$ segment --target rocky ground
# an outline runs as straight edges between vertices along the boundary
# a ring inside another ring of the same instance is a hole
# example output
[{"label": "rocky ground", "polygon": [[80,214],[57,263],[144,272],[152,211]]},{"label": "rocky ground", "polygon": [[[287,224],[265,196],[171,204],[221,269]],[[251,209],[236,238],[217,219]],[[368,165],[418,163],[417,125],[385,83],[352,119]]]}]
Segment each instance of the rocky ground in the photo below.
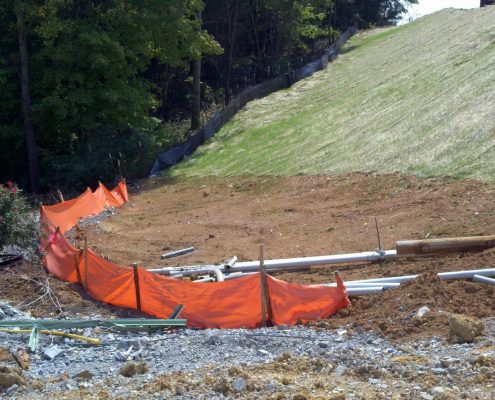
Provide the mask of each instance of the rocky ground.
[{"label": "rocky ground", "polygon": [[[230,398],[309,399],[495,399],[495,318],[485,319],[486,331],[475,343],[451,344],[438,337],[398,342],[359,329],[319,330],[303,327],[275,327],[256,330],[209,330],[203,331],[184,329],[167,332],[125,333],[105,331],[100,328],[80,330],[74,332],[103,340],[100,346],[82,344],[71,339],[45,336],[36,352],[29,355],[29,366],[20,373],[17,383],[10,385],[2,395],[7,398],[31,399],[44,398],[142,398],[207,399]],[[0,354],[12,374],[21,369],[9,351],[26,348],[27,338],[0,332]],[[0,373],[0,384],[6,374]]]},{"label": "rocky ground", "polygon": [[[495,250],[418,259],[404,259],[382,264],[340,266],[344,279],[420,273],[418,280],[382,294],[352,299],[352,308],[302,328],[281,326],[255,330],[177,330],[127,333],[98,328],[72,332],[101,340],[99,347],[60,337],[42,336],[37,352],[28,352],[28,334],[0,333],[0,397],[25,399],[52,398],[150,398],[205,399],[228,398],[313,399],[495,399],[495,295],[492,287],[468,281],[441,282],[435,272],[492,267]],[[236,254],[240,260],[255,259],[258,242],[265,242],[266,258],[330,254],[371,250],[377,246],[372,216],[378,216],[383,248],[394,248],[394,240],[487,234],[495,233],[494,184],[477,182],[355,174],[340,177],[270,178],[223,181],[207,180],[174,183],[166,180],[149,181],[131,195],[131,205],[85,220],[68,235],[77,244],[87,234],[91,248],[124,266],[136,261],[145,266],[217,262]],[[24,262],[0,268],[0,319],[22,318],[107,318],[141,316],[135,312],[94,302],[76,285],[66,284],[46,275],[38,263]],[[303,283],[332,282],[333,268],[315,268],[304,272],[276,274],[278,278]],[[162,252],[193,245],[195,253],[168,261],[158,259]],[[465,339],[450,335],[458,320],[468,323],[458,334]],[[428,310],[419,318],[419,309]],[[482,320],[483,332],[476,326]]]}]

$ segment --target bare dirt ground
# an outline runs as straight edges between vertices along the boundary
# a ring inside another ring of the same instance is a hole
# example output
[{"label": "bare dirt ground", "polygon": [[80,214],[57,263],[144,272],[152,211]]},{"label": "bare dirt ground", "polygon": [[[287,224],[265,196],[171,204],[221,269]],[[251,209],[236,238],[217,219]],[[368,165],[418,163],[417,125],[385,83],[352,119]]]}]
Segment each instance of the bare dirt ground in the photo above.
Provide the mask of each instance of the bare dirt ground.
[{"label": "bare dirt ground", "polygon": [[[85,233],[91,248],[123,266],[136,261],[146,267],[218,263],[236,254],[241,261],[257,259],[259,243],[265,243],[265,258],[281,258],[368,251],[378,247],[373,216],[379,220],[382,248],[394,249],[396,240],[494,234],[495,230],[495,184],[447,179],[422,179],[392,175],[351,174],[346,176],[276,178],[200,179],[177,182],[164,178],[146,181],[139,187],[131,188],[131,202],[98,223],[83,226],[71,233],[78,246]],[[237,376],[246,377],[248,386],[241,398],[281,398],[294,399],[325,398],[346,399],[348,393],[354,393],[353,398],[427,398],[492,398],[494,384],[491,366],[480,367],[474,357],[463,359],[444,376],[432,371],[438,366],[440,358],[451,354],[447,344],[437,358],[436,345],[448,337],[448,315],[455,312],[481,318],[495,317],[495,293],[491,287],[467,281],[442,282],[436,279],[435,272],[492,267],[495,249],[479,252],[338,267],[345,280],[416,273],[422,274],[419,280],[378,295],[352,298],[352,307],[331,318],[314,322],[310,326],[319,336],[343,327],[346,331],[343,346],[349,341],[349,351],[371,351],[376,340],[366,342],[363,332],[372,331],[409,356],[399,356],[383,363],[384,367],[369,372],[358,360],[336,359],[328,367],[314,364],[320,362],[318,357],[294,356],[290,362],[273,360],[269,363],[242,367],[239,373],[217,376],[219,372],[210,373],[210,368],[162,375],[153,380],[116,377],[103,387],[95,377],[93,389],[82,388],[56,393],[59,398],[119,398],[114,392],[123,385],[130,390],[126,398],[140,398],[161,395],[172,398],[211,398],[239,396],[231,387]],[[0,270],[1,299],[36,317],[104,317],[137,315],[134,311],[121,309],[96,302],[83,293],[79,287],[47,277],[40,265],[19,263]],[[275,274],[279,278],[293,282],[314,283],[333,281],[335,267],[318,267],[307,271]],[[494,318],[487,318],[487,341],[466,350],[490,353]],[[192,254],[169,260],[160,260],[161,253],[192,245],[196,249]],[[42,393],[55,393],[54,388],[37,389],[29,386],[19,393],[20,398],[35,398]],[[46,280],[61,305],[55,305],[45,293]],[[432,309],[424,318],[415,318],[416,310],[425,305]],[[454,347],[452,357],[461,357],[464,347]],[[456,376],[458,386],[450,387],[449,378]],[[364,343],[352,350],[354,337]],[[340,364],[347,366],[346,373],[341,374]],[[396,358],[405,366],[396,369]],[[255,341],[255,349],[265,342]],[[417,353],[425,356],[416,360]]]},{"label": "bare dirt ground", "polygon": [[[472,180],[426,179],[393,175],[352,174],[350,175],[282,178],[202,179],[174,182],[165,178],[147,181],[131,194],[131,203],[101,223],[85,228],[90,247],[121,265],[137,262],[146,267],[218,263],[235,255],[241,260],[257,260],[259,243],[265,244],[265,258],[283,258],[368,251],[378,247],[373,216],[379,220],[382,248],[393,249],[397,240],[494,234],[495,230],[495,185]],[[334,318],[316,323],[320,327],[335,327],[350,323],[377,331],[393,338],[435,335],[445,336],[447,332],[446,313],[453,312],[479,317],[495,316],[495,297],[492,288],[466,281],[440,282],[434,277],[435,272],[492,267],[495,250],[481,252],[415,259],[408,259],[369,265],[354,265],[339,267],[344,279],[360,279],[416,273],[427,274],[426,278],[380,295],[353,300],[353,308]],[[276,277],[293,282],[316,283],[333,281],[335,267],[318,267],[306,272],[278,273]],[[196,249],[192,254],[168,260],[160,260],[161,253],[193,245]],[[431,314],[420,326],[410,316],[423,304],[440,313]]]},{"label": "bare dirt ground", "polygon": [[[121,265],[137,262],[146,267],[218,263],[235,255],[241,260],[257,260],[259,243],[265,243],[265,258],[283,258],[368,251],[378,247],[373,216],[379,220],[382,248],[394,249],[396,240],[493,234],[495,230],[494,184],[468,180],[422,179],[392,175],[349,174],[351,175],[283,178],[203,179],[174,182],[164,178],[146,181],[139,187],[131,188],[131,202],[99,223],[82,227],[74,236],[77,245],[81,245],[80,239],[86,234],[91,248]],[[495,296],[492,288],[467,281],[441,282],[435,278],[434,272],[493,267],[494,249],[481,252],[338,267],[345,280],[418,273],[426,274],[421,280],[379,295],[352,299],[353,307],[328,320],[315,322],[315,327],[334,328],[350,323],[394,338],[439,335],[445,337],[447,333],[446,313],[455,312],[477,317],[495,316]],[[25,263],[2,269],[0,276],[3,298],[29,311],[36,317],[58,315],[62,312],[73,317],[85,315],[126,315],[130,312],[93,301],[75,286],[51,278],[49,282],[61,305],[61,309],[53,305],[48,296],[39,299],[45,292],[46,275],[39,266]],[[309,271],[274,274],[279,278],[289,281],[305,283],[333,282],[335,267],[314,267]],[[196,250],[191,254],[168,260],[160,260],[161,253],[193,245]],[[411,316],[423,304],[435,311],[418,326]]]}]

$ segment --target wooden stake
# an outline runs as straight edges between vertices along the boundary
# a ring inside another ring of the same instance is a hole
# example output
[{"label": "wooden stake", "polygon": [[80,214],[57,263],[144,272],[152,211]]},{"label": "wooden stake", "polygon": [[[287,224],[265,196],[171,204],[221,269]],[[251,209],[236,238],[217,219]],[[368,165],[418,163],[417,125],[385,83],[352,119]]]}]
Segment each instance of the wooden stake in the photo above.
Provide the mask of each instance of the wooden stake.
[{"label": "wooden stake", "polygon": [[87,238],[85,235],[84,240],[84,284],[83,286],[86,291],[87,291],[88,287],[88,255],[87,242]]},{"label": "wooden stake", "polygon": [[134,274],[134,280],[136,296],[136,308],[141,311],[141,304],[140,291],[138,269],[138,264],[133,262],[132,266]]},{"label": "wooden stake", "polygon": [[60,202],[64,202],[64,198],[62,193],[58,188],[57,190],[57,194],[59,198]]},{"label": "wooden stake", "polygon": [[79,284],[83,285],[82,284],[82,280],[80,271],[79,266],[79,258],[77,254],[74,254],[74,260],[76,273]]},{"label": "wooden stake", "polygon": [[267,326],[266,314],[267,314],[266,291],[266,271],[264,265],[264,245],[260,244],[259,250],[260,254],[259,259],[260,282],[261,302],[261,308],[262,326],[265,327]]}]

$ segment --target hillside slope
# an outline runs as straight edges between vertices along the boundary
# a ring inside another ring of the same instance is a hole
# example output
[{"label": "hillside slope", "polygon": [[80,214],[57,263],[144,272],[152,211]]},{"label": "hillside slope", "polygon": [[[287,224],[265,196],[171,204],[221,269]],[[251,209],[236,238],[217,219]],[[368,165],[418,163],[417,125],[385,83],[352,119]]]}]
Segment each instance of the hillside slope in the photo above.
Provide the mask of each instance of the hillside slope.
[{"label": "hillside slope", "polygon": [[348,42],[338,59],[324,70],[286,90],[252,102],[207,144],[171,171],[172,175],[281,175],[337,173],[355,171],[399,172],[424,176],[445,175],[491,180],[495,179],[495,6],[468,11],[448,9],[419,19],[412,23],[400,27],[361,33]]}]

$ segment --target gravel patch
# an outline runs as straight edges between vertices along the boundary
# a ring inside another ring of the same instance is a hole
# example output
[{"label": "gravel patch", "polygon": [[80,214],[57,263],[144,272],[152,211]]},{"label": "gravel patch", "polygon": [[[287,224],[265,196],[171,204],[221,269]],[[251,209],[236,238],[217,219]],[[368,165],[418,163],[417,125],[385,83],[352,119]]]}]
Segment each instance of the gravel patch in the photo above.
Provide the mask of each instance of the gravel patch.
[{"label": "gravel patch", "polygon": [[[477,343],[451,345],[438,338],[399,343],[394,343],[372,333],[349,329],[330,331],[319,331],[305,327],[279,327],[250,330],[241,329],[225,330],[210,329],[204,330],[181,329],[167,332],[125,333],[93,328],[72,331],[78,334],[101,339],[103,344],[99,346],[86,345],[68,338],[41,336],[39,349],[30,356],[30,368],[23,373],[29,385],[16,387],[4,396],[14,395],[18,398],[53,397],[61,393],[84,390],[103,390],[112,398],[133,398],[137,395],[153,398],[160,391],[158,398],[223,398],[231,396],[253,396],[261,390],[264,394],[281,391],[298,392],[297,384],[292,385],[291,368],[284,373],[282,366],[291,362],[296,369],[308,362],[311,370],[301,376],[301,381],[311,376],[339,381],[344,387],[332,394],[355,393],[354,398],[374,390],[385,394],[388,399],[396,392],[413,396],[404,398],[439,398],[457,387],[459,399],[466,390],[482,399],[494,399],[493,378],[495,370],[495,338],[493,334],[494,318],[486,320],[489,334]],[[28,336],[0,333],[0,347],[13,349],[26,348]],[[156,390],[157,382],[165,376],[175,379],[179,372],[184,385],[161,386]],[[286,384],[268,378],[281,369],[286,379]],[[255,378],[258,368],[269,370],[259,379]],[[227,371],[239,367],[239,371],[233,374]],[[316,385],[316,391],[323,390]]]}]

